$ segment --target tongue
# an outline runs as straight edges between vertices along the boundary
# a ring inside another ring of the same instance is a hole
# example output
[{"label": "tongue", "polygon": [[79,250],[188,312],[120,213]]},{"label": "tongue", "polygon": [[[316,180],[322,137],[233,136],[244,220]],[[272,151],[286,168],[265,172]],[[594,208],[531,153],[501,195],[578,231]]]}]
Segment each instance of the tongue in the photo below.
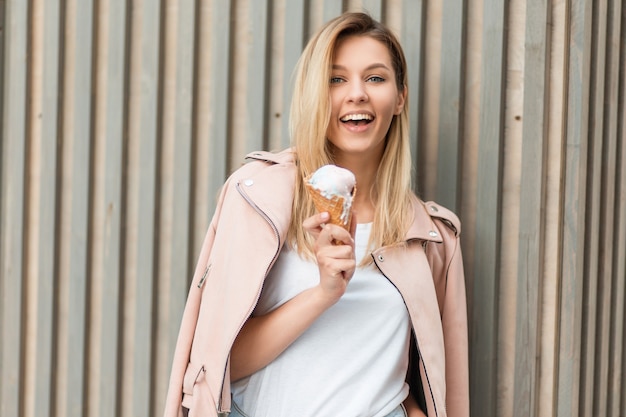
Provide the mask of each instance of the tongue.
[{"label": "tongue", "polygon": [[360,125],[364,125],[369,123],[369,121],[367,120],[352,120],[347,122],[345,123],[347,123],[358,126]]}]

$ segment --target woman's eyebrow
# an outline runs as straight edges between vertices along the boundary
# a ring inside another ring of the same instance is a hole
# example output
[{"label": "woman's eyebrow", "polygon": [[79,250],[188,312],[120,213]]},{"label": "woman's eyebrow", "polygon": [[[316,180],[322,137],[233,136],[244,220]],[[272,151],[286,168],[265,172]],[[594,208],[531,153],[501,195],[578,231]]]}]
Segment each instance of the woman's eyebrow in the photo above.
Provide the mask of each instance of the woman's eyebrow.
[{"label": "woman's eyebrow", "polygon": [[[389,67],[383,63],[374,63],[365,68],[364,70],[367,71],[374,69],[382,68],[383,69],[389,70]],[[346,67],[341,65],[333,64],[332,67],[333,70],[347,70],[347,68]]]}]

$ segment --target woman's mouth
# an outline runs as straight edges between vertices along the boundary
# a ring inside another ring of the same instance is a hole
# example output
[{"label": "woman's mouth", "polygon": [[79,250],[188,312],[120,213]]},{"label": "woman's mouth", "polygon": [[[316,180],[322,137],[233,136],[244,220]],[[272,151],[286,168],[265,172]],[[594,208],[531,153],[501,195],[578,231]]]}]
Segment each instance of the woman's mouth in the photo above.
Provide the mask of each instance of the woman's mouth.
[{"label": "woman's mouth", "polygon": [[345,124],[355,126],[361,126],[366,125],[372,122],[374,118],[371,114],[363,113],[359,113],[357,114],[349,114],[344,116],[340,118],[340,121]]}]

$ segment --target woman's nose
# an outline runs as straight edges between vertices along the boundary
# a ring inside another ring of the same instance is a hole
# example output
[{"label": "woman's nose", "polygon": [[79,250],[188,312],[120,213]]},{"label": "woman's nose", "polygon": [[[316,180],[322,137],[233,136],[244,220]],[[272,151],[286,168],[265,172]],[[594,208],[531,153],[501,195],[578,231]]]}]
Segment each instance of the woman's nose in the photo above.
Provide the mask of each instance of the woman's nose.
[{"label": "woman's nose", "polygon": [[355,102],[359,103],[368,101],[368,97],[364,82],[360,81],[352,82],[350,86],[350,90],[349,90],[347,99],[351,102]]}]

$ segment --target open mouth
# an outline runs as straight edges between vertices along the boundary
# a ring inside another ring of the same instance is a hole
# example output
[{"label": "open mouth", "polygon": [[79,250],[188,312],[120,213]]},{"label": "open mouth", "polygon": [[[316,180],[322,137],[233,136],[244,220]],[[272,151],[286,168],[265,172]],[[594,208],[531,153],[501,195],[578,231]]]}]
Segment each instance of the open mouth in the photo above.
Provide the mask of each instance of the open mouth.
[{"label": "open mouth", "polygon": [[351,125],[355,126],[359,126],[366,125],[372,122],[375,119],[372,115],[364,113],[365,114],[351,114],[344,116],[340,119],[342,123]]}]

